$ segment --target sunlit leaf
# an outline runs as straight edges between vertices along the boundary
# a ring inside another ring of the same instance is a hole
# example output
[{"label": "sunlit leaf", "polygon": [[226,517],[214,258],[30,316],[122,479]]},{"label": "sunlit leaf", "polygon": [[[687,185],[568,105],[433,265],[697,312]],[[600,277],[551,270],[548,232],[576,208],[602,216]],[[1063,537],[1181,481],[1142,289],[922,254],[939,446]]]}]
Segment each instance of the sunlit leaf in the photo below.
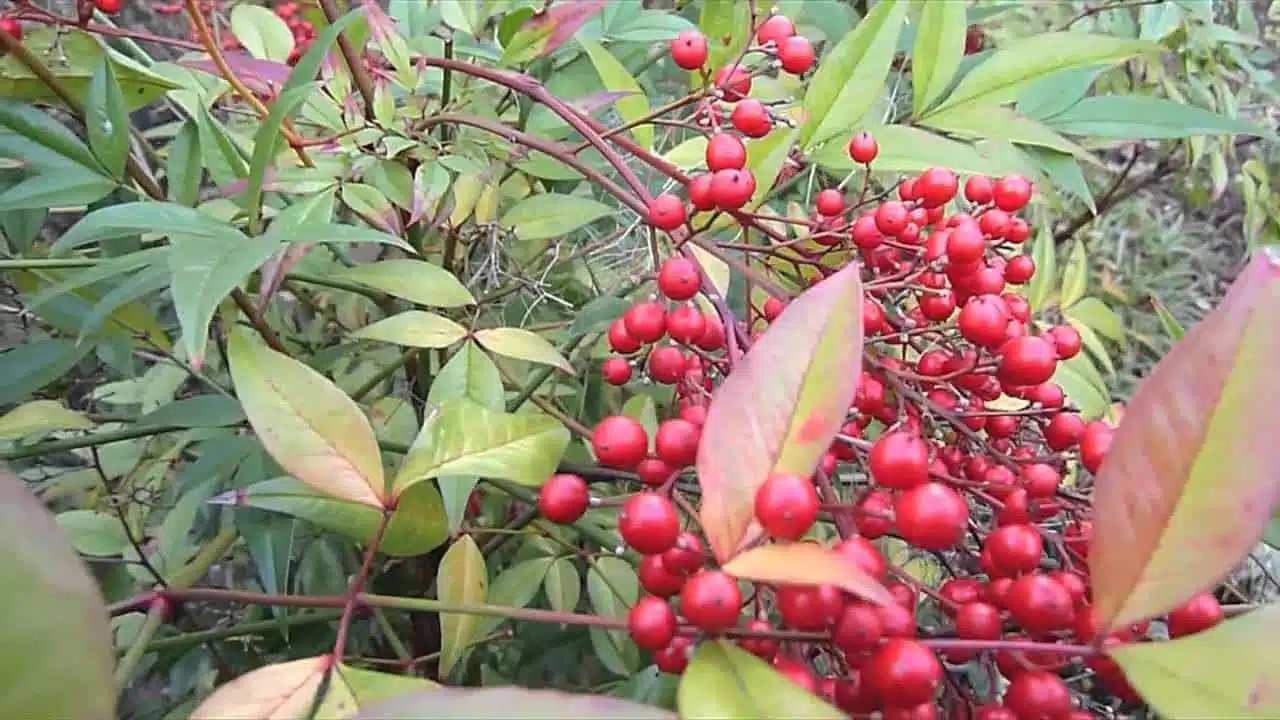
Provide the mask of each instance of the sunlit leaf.
[{"label": "sunlit leaf", "polygon": [[[636,121],[649,113],[649,102],[646,94],[623,64],[611,53],[597,42],[584,38],[579,38],[579,42],[586,51],[605,89],[615,92],[627,92],[626,96],[619,98],[615,103],[618,113],[624,122]],[[653,142],[653,125],[642,124],[634,127],[629,131],[640,145],[646,149],[652,148]]]},{"label": "sunlit leaf", "polygon": [[[449,549],[441,560],[437,573],[436,586],[439,599],[443,602],[453,605],[482,603],[486,602],[488,581],[485,560],[471,535],[462,535]],[[474,639],[479,616],[462,613],[440,613],[441,637],[439,668],[439,677],[445,678]]]},{"label": "sunlit leaf", "polygon": [[1047,124],[1061,132],[1079,135],[1132,139],[1158,139],[1220,134],[1246,134],[1277,138],[1274,133],[1246,120],[1233,118],[1194,106],[1163,98],[1133,94],[1089,97],[1047,120]]},{"label": "sunlit leaf", "polygon": [[539,335],[524,329],[507,327],[505,328],[489,328],[478,330],[474,333],[475,340],[486,349],[497,354],[521,360],[553,366],[571,374],[575,373],[573,366],[553,345]]},{"label": "sunlit leaf", "polygon": [[474,304],[475,299],[471,292],[449,271],[436,264],[412,259],[393,259],[367,264],[359,265],[339,271],[338,278],[355,282],[410,301],[421,305],[435,307],[456,307]]},{"label": "sunlit leaf", "polygon": [[1270,380],[1280,351],[1280,260],[1272,252],[1258,251],[1215,310],[1191,329],[1149,373],[1132,397],[1096,480],[1094,532],[1089,559],[1096,613],[1103,622],[1123,624],[1168,611],[1188,597],[1215,584],[1250,551],[1269,523],[1280,486],[1280,447],[1273,439],[1274,429],[1280,422],[1280,385]]},{"label": "sunlit leaf", "polygon": [[965,8],[962,3],[950,2],[927,2],[922,4],[912,56],[913,111],[917,114],[921,113],[946,90],[963,55],[967,28]]},{"label": "sunlit leaf", "polygon": [[746,551],[736,556],[722,567],[724,571],[738,578],[778,585],[810,585],[833,584],[862,598],[889,605],[894,600],[885,587],[868,574],[853,560],[839,552],[808,541],[792,543],[763,545]]},{"label": "sunlit leaf", "polygon": [[615,718],[631,720],[675,720],[675,715],[665,710],[605,695],[572,694],[554,690],[534,690],[517,687],[491,687],[479,689],[444,688],[395,697],[361,710],[354,720],[418,720],[426,716],[438,720],[469,720],[500,717],[512,720],[598,720],[602,718]]},{"label": "sunlit leaf", "polygon": [[[939,166],[950,168],[958,173],[999,175],[1016,170],[1008,162],[968,143],[953,140],[917,127],[905,125],[876,125],[863,128],[876,138],[880,151],[875,161],[875,169],[881,171],[919,172],[930,167]],[[847,172],[856,168],[844,144],[831,142],[824,145],[813,157],[822,166],[838,172]]]},{"label": "sunlit leaf", "polygon": [[463,339],[467,334],[466,328],[443,316],[425,311],[411,310],[388,317],[357,330],[349,336],[354,339],[377,340],[411,347],[428,348],[445,348]]},{"label": "sunlit leaf", "polygon": [[681,718],[821,718],[844,719],[845,714],[779,673],[765,661],[726,641],[712,640],[700,645],[681,677],[678,689],[678,706]]},{"label": "sunlit leaf", "polygon": [[786,472],[810,476],[844,419],[855,394],[862,354],[860,267],[854,263],[796,297],[738,364],[712,398],[697,457],[698,477],[703,492],[700,519],[716,557],[723,562],[734,555],[743,542],[752,536],[754,494],[772,472]]},{"label": "sunlit leaf", "polygon": [[1047,148],[1072,155],[1092,163],[1097,163],[1088,151],[1039,121],[1021,114],[1014,110],[997,105],[964,104],[929,116],[921,121],[923,125],[945,131],[963,139],[999,139],[1025,145]]},{"label": "sunlit leaf", "polygon": [[294,37],[289,28],[281,17],[267,8],[260,6],[243,3],[233,7],[230,14],[230,27],[236,38],[252,56],[259,59],[285,62],[294,48]]},{"label": "sunlit leaf", "polygon": [[227,351],[236,392],[258,437],[272,457],[291,475],[332,496],[381,508],[386,494],[381,457],[372,428],[360,408],[333,383],[306,365],[267,347],[241,327],[230,334]]},{"label": "sunlit leaf", "polygon": [[1123,346],[1125,340],[1125,332],[1123,322],[1119,316],[1101,300],[1095,297],[1085,297],[1072,304],[1064,310],[1065,314],[1087,325],[1104,337]]},{"label": "sunlit leaf", "polygon": [[84,413],[66,408],[60,402],[53,400],[34,400],[19,406],[0,417],[0,439],[20,438],[26,435],[54,430],[75,429],[92,429],[95,425]]},{"label": "sunlit leaf", "polygon": [[1062,283],[1060,291],[1060,304],[1064,307],[1068,307],[1083,297],[1087,286],[1087,279],[1089,266],[1087,254],[1083,243],[1078,238],[1074,243],[1063,272]]},{"label": "sunlit leaf", "polygon": [[198,364],[202,362],[208,338],[209,325],[219,303],[275,252],[278,243],[262,237],[217,238],[195,237],[176,234],[172,236],[168,261],[175,312],[183,329],[183,343],[189,359]]}]

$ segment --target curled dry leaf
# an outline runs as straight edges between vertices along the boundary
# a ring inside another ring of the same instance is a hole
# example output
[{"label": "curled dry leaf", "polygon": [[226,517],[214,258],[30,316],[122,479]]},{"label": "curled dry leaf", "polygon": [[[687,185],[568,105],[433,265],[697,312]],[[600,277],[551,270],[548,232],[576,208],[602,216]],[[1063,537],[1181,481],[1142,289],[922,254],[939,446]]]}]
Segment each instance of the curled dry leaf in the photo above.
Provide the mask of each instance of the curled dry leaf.
[{"label": "curled dry leaf", "polygon": [[811,585],[832,584],[865,599],[886,605],[895,602],[885,587],[864,571],[857,563],[835,550],[810,542],[765,545],[748,550],[738,555],[723,566],[723,571],[741,579],[780,585]]},{"label": "curled dry leaf", "polygon": [[1112,649],[1109,654],[1122,668],[1127,678],[1144,699],[1165,718],[1280,718],[1280,645],[1274,641],[1280,634],[1280,605],[1269,605],[1243,615],[1232,618],[1208,630],[1171,641],[1129,644]]},{"label": "curled dry leaf", "polygon": [[1104,623],[1123,624],[1166,612],[1190,596],[1215,584],[1246,556],[1266,528],[1280,489],[1280,445],[1273,440],[1280,420],[1280,385],[1268,378],[1280,353],[1280,254],[1260,250],[1232,286],[1219,306],[1186,334],[1140,385],[1128,406],[1096,481],[1095,524],[1090,562],[1096,610]]},{"label": "curled dry leaf", "polygon": [[855,394],[861,370],[863,339],[861,323],[862,290],[858,264],[852,264],[797,297],[739,362],[712,399],[699,448],[696,466],[703,495],[700,519],[717,559],[723,563],[759,531],[753,520],[754,493],[773,471],[810,476],[844,419]]}]

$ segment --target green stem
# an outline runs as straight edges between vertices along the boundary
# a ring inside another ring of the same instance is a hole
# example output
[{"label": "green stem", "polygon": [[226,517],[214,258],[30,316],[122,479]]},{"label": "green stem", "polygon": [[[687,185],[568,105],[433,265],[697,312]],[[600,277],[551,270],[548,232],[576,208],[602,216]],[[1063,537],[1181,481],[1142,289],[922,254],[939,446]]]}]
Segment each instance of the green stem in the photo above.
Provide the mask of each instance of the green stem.
[{"label": "green stem", "polygon": [[104,263],[108,259],[86,258],[8,258],[0,260],[0,270],[49,269],[62,269],[91,267]]},{"label": "green stem", "polygon": [[[333,608],[299,613],[281,620],[274,619],[251,622],[233,626],[193,632],[156,640],[150,643],[147,649],[154,652],[182,648],[235,637],[262,634],[285,628],[337,620],[341,615],[341,609]],[[116,654],[124,654],[129,648],[119,648]]]},{"label": "green stem", "polygon": [[373,615],[376,623],[384,638],[398,659],[406,663],[412,662],[413,656],[403,641],[396,632],[383,608],[373,608]]},{"label": "green stem", "polygon": [[164,623],[168,608],[168,603],[153,601],[148,610],[146,620],[116,668],[114,679],[117,692],[122,691],[128,684],[141,659],[145,656],[156,633]]},{"label": "green stem", "polygon": [[72,450],[86,447],[103,445],[115,442],[190,429],[184,426],[164,426],[142,425],[106,432],[92,433],[77,437],[66,438],[11,448],[0,452],[0,460],[7,461]]},{"label": "green stem", "polygon": [[398,360],[381,369],[363,385],[355,390],[351,395],[352,399],[358,402],[379,386],[420,352],[421,348],[410,348],[402,353]]},{"label": "green stem", "polygon": [[177,570],[169,579],[169,587],[165,591],[170,591],[176,588],[188,588],[205,575],[211,565],[225,555],[239,538],[237,530],[229,527],[223,529],[215,536],[206,543],[188,563]]}]

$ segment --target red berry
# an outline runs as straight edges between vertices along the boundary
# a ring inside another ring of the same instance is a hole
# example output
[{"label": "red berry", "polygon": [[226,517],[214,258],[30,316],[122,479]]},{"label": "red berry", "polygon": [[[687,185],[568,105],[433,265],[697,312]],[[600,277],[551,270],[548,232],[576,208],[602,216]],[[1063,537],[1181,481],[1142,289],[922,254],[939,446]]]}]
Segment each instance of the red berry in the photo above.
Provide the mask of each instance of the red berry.
[{"label": "red berry", "polygon": [[700,286],[700,276],[697,264],[692,260],[683,256],[674,256],[665,261],[660,268],[657,280],[657,285],[660,292],[669,299],[680,301],[688,300],[696,295]]},{"label": "red berry", "polygon": [[712,183],[713,177],[711,173],[702,173],[691,177],[687,189],[691,205],[698,211],[705,211],[714,209],[716,205],[712,193]]},{"label": "red berry", "polygon": [[782,65],[782,69],[791,74],[802,74],[812,66],[815,59],[815,54],[812,44],[806,37],[796,35],[784,40],[778,46],[778,57]]},{"label": "red berry", "polygon": [[1072,413],[1057,413],[1044,428],[1044,438],[1050,449],[1058,451],[1069,449],[1079,443],[1085,429],[1085,422],[1079,415]]},{"label": "red berry", "polygon": [[1007,212],[1014,212],[1028,205],[1032,192],[1031,182],[1019,175],[1010,175],[997,179],[993,187],[993,199],[996,207]]},{"label": "red berry", "polygon": [[1027,282],[1034,276],[1035,270],[1035,264],[1032,258],[1026,255],[1019,255],[1010,259],[1005,269],[1005,280],[1011,284],[1022,284]]},{"label": "red berry", "polygon": [[625,415],[614,415],[602,419],[593,430],[592,439],[592,449],[601,464],[622,468],[634,468],[643,460],[648,448],[648,439],[646,431],[639,421]]},{"label": "red berry", "polygon": [[1077,330],[1069,326],[1055,326],[1049,330],[1048,334],[1054,345],[1057,354],[1060,359],[1069,359],[1078,355],[1082,348],[1082,338]]},{"label": "red berry", "polygon": [[1010,222],[1010,215],[1007,213],[997,208],[986,211],[979,218],[979,228],[985,234],[993,238],[1000,238],[1004,236],[1008,229]]},{"label": "red berry", "polygon": [[626,383],[630,380],[632,373],[632,369],[629,361],[625,358],[615,356],[611,356],[603,361],[601,368],[602,377],[609,383],[615,385],[622,385]]},{"label": "red berry", "polygon": [[895,236],[905,228],[909,221],[909,212],[904,204],[898,202],[890,201],[884,203],[877,208],[874,215],[876,227],[882,233],[886,235]]},{"label": "red berry", "polygon": [[622,319],[628,334],[633,338],[641,343],[651,343],[659,340],[665,335],[665,324],[666,312],[662,304],[654,301],[645,301],[633,305],[625,311]]},{"label": "red berry", "polygon": [[748,137],[755,138],[765,137],[773,128],[773,120],[767,107],[758,100],[748,98],[738,102],[731,113],[730,120],[734,127]]},{"label": "red berry", "polygon": [[878,156],[878,145],[873,136],[865,131],[861,131],[850,139],[848,146],[848,152],[851,158],[857,163],[865,165],[871,163]]},{"label": "red berry", "polygon": [[710,139],[705,150],[705,158],[708,168],[713,172],[728,169],[740,169],[744,167],[747,156],[745,145],[739,137],[729,133],[722,132],[714,134]]},{"label": "red berry", "polygon": [[[778,649],[778,642],[770,637],[744,636],[739,639],[739,645],[746,651],[766,660],[772,660]],[[754,619],[749,621],[744,625],[744,629],[759,632],[769,632],[774,630],[773,626],[766,620]]]},{"label": "red berry", "polygon": [[781,675],[810,693],[817,694],[819,690],[817,678],[807,664],[784,655],[776,655],[772,662],[775,670]]},{"label": "red berry", "polygon": [[1186,601],[1181,605],[1168,613],[1167,624],[1170,637],[1176,638],[1200,632],[1216,625],[1223,620],[1224,614],[1221,604],[1211,593],[1201,592]]},{"label": "red berry", "polygon": [[929,446],[918,434],[902,431],[893,431],[880,436],[872,446],[868,460],[869,469],[873,480],[881,486],[894,489],[908,489],[928,482]]},{"label": "red berry", "polygon": [[642,556],[638,569],[638,576],[641,586],[649,593],[662,597],[670,597],[679,593],[685,582],[684,575],[676,573],[665,567],[663,555],[655,554]]},{"label": "red berry", "polygon": [[743,99],[750,91],[752,83],[751,74],[744,68],[736,65],[722,67],[716,74],[714,80],[715,86],[721,89],[726,100],[733,102]]},{"label": "red berry", "polygon": [[963,538],[968,518],[968,506],[963,497],[953,489],[940,483],[928,482],[901,493],[895,501],[895,520],[899,533],[905,541],[920,548],[930,550],[941,550],[955,546]]},{"label": "red berry", "polygon": [[673,674],[680,674],[687,668],[693,646],[693,638],[677,635],[666,648],[661,649],[654,654],[655,665],[662,672]]},{"label": "red berry", "polygon": [[943,678],[943,668],[934,653],[925,646],[915,641],[893,637],[880,647],[863,667],[865,678],[875,689],[887,707],[911,707],[931,701]]},{"label": "red berry", "polygon": [[884,577],[888,569],[887,561],[879,549],[865,537],[859,536],[851,536],[836,544],[833,549],[854,563],[873,578],[880,579]]},{"label": "red berry", "polygon": [[961,604],[956,610],[954,623],[957,635],[962,638],[969,639],[992,640],[999,638],[1002,633],[1002,622],[999,609],[993,605],[979,600]]},{"label": "red berry", "polygon": [[1063,681],[1056,674],[1042,670],[1026,670],[1014,675],[1005,691],[1003,703],[1020,718],[1060,718],[1074,709],[1071,693]]},{"label": "red berry", "polygon": [[632,496],[624,503],[618,516],[617,527],[625,543],[643,554],[655,554],[662,553],[674,546],[680,531],[679,516],[670,499],[653,492],[643,491]]},{"label": "red berry", "polygon": [[832,640],[836,647],[846,654],[856,654],[876,648],[882,638],[883,626],[879,614],[873,606],[862,603],[854,602],[844,606],[832,632]]},{"label": "red berry", "polygon": [[694,29],[689,29],[679,33],[670,43],[670,49],[673,59],[677,66],[687,70],[695,70],[701,67],[706,62],[709,51],[707,39],[703,33]]},{"label": "red berry", "polygon": [[721,571],[702,569],[686,581],[680,595],[680,606],[682,614],[694,625],[706,631],[716,631],[733,627],[736,623],[742,602],[741,593],[735,578]]},{"label": "red berry", "polygon": [[940,207],[951,201],[956,195],[958,188],[958,179],[952,171],[942,168],[929,168],[915,180],[914,188],[923,207],[928,208]]},{"label": "red berry", "polygon": [[1043,550],[1043,540],[1040,534],[1033,526],[1026,524],[1014,524],[998,527],[989,534],[983,544],[984,551],[989,552],[992,561],[1003,575],[1012,575],[1034,570],[1039,566]]},{"label": "red berry", "polygon": [[1005,235],[1005,239],[1013,243],[1022,243],[1030,237],[1031,229],[1026,220],[1016,217],[1011,220],[1010,226]]},{"label": "red berry", "polygon": [[93,0],[93,4],[97,7],[97,9],[106,14],[116,14],[120,8],[120,0]]},{"label": "red berry", "polygon": [[961,310],[957,319],[957,325],[962,337],[978,345],[986,347],[993,347],[1004,341],[1006,328],[1010,319],[1007,306],[998,295],[980,295],[969,300]]},{"label": "red berry", "polygon": [[840,190],[833,188],[828,188],[819,192],[815,199],[815,205],[818,212],[823,216],[832,217],[840,215],[844,209],[844,197]]},{"label": "red berry", "polygon": [[975,175],[967,178],[964,188],[965,198],[969,201],[976,204],[982,205],[990,202],[993,195],[993,188],[992,181],[985,176],[979,175]]},{"label": "red berry", "polygon": [[653,488],[663,485],[673,472],[679,469],[672,467],[656,456],[648,456],[637,465],[636,472],[642,483]]},{"label": "red berry", "polygon": [[696,342],[699,348],[706,351],[711,352],[718,350],[724,346],[726,338],[725,339],[724,328],[718,316],[714,314],[704,314],[705,329],[702,335]]},{"label": "red berry", "polygon": [[777,607],[784,623],[794,629],[804,631],[816,631],[825,628],[832,618],[828,616],[828,609],[817,586],[807,585],[781,585],[776,590]]},{"label": "red berry", "polygon": [[795,24],[787,17],[783,15],[772,15],[762,22],[756,31],[756,41],[762,45],[771,42],[778,43],[796,34]]},{"label": "red berry", "polygon": [[664,462],[673,467],[693,465],[696,460],[701,430],[699,426],[681,418],[674,418],[662,421],[655,434],[655,454]]},{"label": "red berry", "polygon": [[756,518],[767,533],[775,538],[785,540],[797,540],[807,532],[816,519],[820,504],[815,487],[809,478],[787,473],[774,473],[756,491],[754,509]]},{"label": "red berry", "polygon": [[1018,386],[1037,385],[1048,381],[1053,376],[1057,363],[1057,352],[1052,342],[1040,336],[1022,336],[1007,341],[998,349],[1001,357],[997,372],[997,376],[1002,383]]},{"label": "red berry", "polygon": [[946,254],[951,265],[968,266],[979,262],[983,256],[986,246],[981,230],[974,223],[968,222],[951,229],[946,241]]},{"label": "red berry", "polygon": [[1072,624],[1075,613],[1073,600],[1067,589],[1046,574],[1035,572],[1018,577],[1009,587],[1005,600],[1005,604],[1014,620],[1031,633],[1039,634],[1066,628]]},{"label": "red berry", "polygon": [[854,522],[860,535],[872,539],[878,538],[889,532],[892,526],[890,518],[892,511],[892,497],[887,491],[877,489],[868,493],[858,505],[854,517]]},{"label": "red berry", "polygon": [[[1060,474],[1053,466],[1043,463],[1033,463],[1022,466],[1022,472],[1023,484],[1029,496],[1034,499],[1041,499],[1050,498],[1056,495],[1061,478]],[[1058,387],[1051,383],[1037,387]]]},{"label": "red berry", "polygon": [[1080,439],[1080,461],[1091,473],[1097,474],[1111,445],[1114,430],[1101,421],[1091,421],[1085,426]]},{"label": "red berry", "polygon": [[619,318],[612,322],[607,333],[609,345],[615,352],[624,353],[630,353],[639,349],[642,345],[640,341],[635,339],[628,331],[623,318]]},{"label": "red berry", "polygon": [[654,198],[649,204],[647,211],[647,219],[650,224],[662,230],[670,231],[680,227],[686,222],[687,214],[683,201],[678,197],[672,194],[663,194]]},{"label": "red berry", "polygon": [[725,169],[714,172],[711,189],[712,195],[717,207],[723,210],[736,210],[741,208],[750,200],[756,189],[755,179],[750,170],[740,169]]},{"label": "red berry", "polygon": [[546,481],[540,490],[538,497],[538,508],[541,515],[552,522],[559,524],[569,524],[581,518],[589,505],[589,493],[587,484],[583,478],[573,474],[564,473],[554,475]]},{"label": "red berry", "polygon": [[668,335],[675,341],[688,345],[694,343],[706,332],[706,317],[699,309],[692,305],[680,305],[668,313],[666,322]]},{"label": "red berry", "polygon": [[658,651],[669,645],[676,635],[678,624],[675,612],[666,601],[659,597],[648,595],[639,599],[628,614],[628,632],[633,641],[641,648],[652,651]]},{"label": "red berry", "polygon": [[689,531],[685,531],[680,533],[674,546],[662,554],[662,562],[667,571],[681,575],[687,576],[702,568],[704,561],[704,550],[702,542],[697,535]]},{"label": "red berry", "polygon": [[875,217],[871,213],[859,217],[854,223],[851,230],[851,238],[858,247],[865,249],[872,249],[880,245],[883,241],[884,237],[876,225]]}]

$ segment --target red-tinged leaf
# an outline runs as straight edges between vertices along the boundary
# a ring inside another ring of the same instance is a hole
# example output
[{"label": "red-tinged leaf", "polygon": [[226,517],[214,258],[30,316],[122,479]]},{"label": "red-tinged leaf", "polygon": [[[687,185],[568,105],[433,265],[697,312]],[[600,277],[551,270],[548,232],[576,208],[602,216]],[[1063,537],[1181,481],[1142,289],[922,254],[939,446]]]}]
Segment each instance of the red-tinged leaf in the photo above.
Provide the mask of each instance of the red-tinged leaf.
[{"label": "red-tinged leaf", "polygon": [[722,567],[725,572],[741,579],[780,585],[812,585],[833,584],[864,599],[886,605],[894,602],[893,597],[883,585],[868,574],[852,559],[832,549],[808,542],[764,545],[742,552]]},{"label": "red-tinged leaf", "polygon": [[437,719],[506,718],[512,720],[595,720],[599,718],[623,718],[638,720],[676,720],[674,714],[659,708],[605,695],[572,694],[553,690],[535,690],[516,687],[497,687],[480,689],[442,688],[396,696],[363,708],[354,716],[354,720],[408,720],[428,717]]},{"label": "red-tinged leaf", "polygon": [[861,315],[862,293],[859,264],[853,263],[795,298],[738,363],[712,399],[699,448],[697,467],[702,493],[701,522],[717,559],[723,563],[760,532],[753,518],[754,493],[774,471],[810,476],[845,418],[854,397],[861,369],[863,342]]},{"label": "red-tinged leaf", "polygon": [[[252,90],[265,94],[273,94],[283,85],[292,69],[289,65],[268,60],[255,58],[243,52],[232,52],[223,55],[229,67],[236,71],[237,76]],[[212,60],[205,58],[191,58],[177,61],[179,65],[220,77],[220,71]]]},{"label": "red-tinged leaf", "polygon": [[606,0],[561,0],[542,13],[536,14],[527,21],[522,29],[539,29],[547,27],[552,28],[537,56],[544,57],[571,38],[582,25],[604,7]]},{"label": "red-tinged leaf", "polygon": [[1126,409],[1096,482],[1094,530],[1090,562],[1096,610],[1104,623],[1125,624],[1168,611],[1193,594],[1213,586],[1247,555],[1267,526],[1280,488],[1280,444],[1273,439],[1280,421],[1280,384],[1271,377],[1280,349],[1280,255],[1266,250],[1257,253],[1218,307],[1184,336],[1140,385]]},{"label": "red-tinged leaf", "polygon": [[286,246],[278,250],[273,257],[262,266],[259,271],[260,282],[259,289],[258,307],[260,312],[265,311],[271,299],[280,286],[284,278],[314,247],[315,243],[299,243]]},{"label": "red-tinged leaf", "polygon": [[1131,684],[1161,716],[1172,718],[1280,718],[1280,636],[1280,605],[1273,604],[1230,619],[1211,629],[1172,641],[1129,644],[1110,649],[1109,654],[1120,665]]}]

